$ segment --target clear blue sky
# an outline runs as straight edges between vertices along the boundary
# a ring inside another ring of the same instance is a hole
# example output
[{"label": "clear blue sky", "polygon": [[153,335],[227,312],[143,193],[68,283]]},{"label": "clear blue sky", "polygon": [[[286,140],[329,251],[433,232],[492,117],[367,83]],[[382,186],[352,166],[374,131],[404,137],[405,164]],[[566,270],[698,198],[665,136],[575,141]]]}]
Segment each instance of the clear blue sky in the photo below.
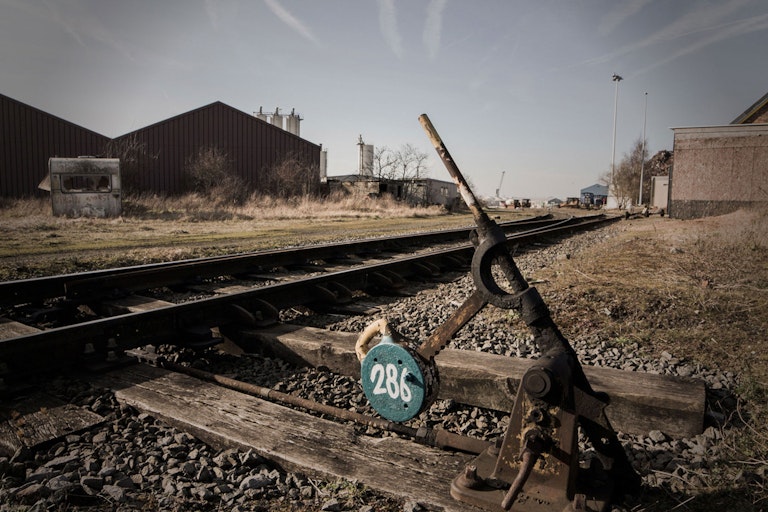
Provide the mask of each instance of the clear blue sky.
[{"label": "clear blue sky", "polygon": [[650,152],[672,148],[672,127],[727,124],[768,91],[768,1],[764,0],[203,0],[0,0],[0,93],[109,136],[116,136],[218,100],[246,112],[296,109],[303,117],[301,136],[328,149],[329,175],[356,172],[358,134],[369,144],[394,148],[409,143],[430,154],[430,177],[450,180],[417,120],[421,112],[429,115],[459,166],[480,195],[493,195],[505,170],[502,195],[537,198],[575,196],[610,168],[616,72],[625,79],[619,84],[616,162],[643,133],[644,93],[648,92],[647,137]]}]

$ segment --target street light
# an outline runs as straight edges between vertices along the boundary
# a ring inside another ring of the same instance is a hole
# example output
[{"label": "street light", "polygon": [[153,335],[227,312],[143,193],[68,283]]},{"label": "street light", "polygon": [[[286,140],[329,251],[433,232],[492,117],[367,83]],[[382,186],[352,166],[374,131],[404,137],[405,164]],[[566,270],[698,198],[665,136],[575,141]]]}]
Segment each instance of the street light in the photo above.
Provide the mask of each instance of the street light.
[{"label": "street light", "polygon": [[643,205],[643,182],[645,155],[646,133],[647,107],[648,98],[648,94],[649,93],[645,92],[645,101],[644,114],[642,143],[641,160],[641,166],[640,183],[639,198],[638,205]]},{"label": "street light", "polygon": [[618,100],[618,88],[619,82],[624,79],[619,75],[614,73],[612,77],[612,81],[614,81],[616,85],[615,88],[615,103],[614,107],[613,130],[612,155],[611,166],[611,176],[609,186],[609,198],[611,194],[610,188],[613,187],[615,192],[614,178],[615,164],[615,155],[616,133],[617,112]]}]

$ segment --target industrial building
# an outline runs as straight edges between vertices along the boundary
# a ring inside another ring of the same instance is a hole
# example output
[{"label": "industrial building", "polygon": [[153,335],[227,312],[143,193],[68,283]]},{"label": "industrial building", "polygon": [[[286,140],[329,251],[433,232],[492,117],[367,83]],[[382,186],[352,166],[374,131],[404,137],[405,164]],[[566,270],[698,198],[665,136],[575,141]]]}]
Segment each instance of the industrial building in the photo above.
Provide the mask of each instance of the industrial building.
[{"label": "industrial building", "polygon": [[589,207],[594,206],[599,208],[605,205],[608,197],[608,185],[595,184],[580,190],[580,203]]},{"label": "industrial building", "polygon": [[727,125],[719,126],[674,128],[674,162],[669,181],[668,213],[671,217],[685,219],[724,214],[746,207],[768,203],[768,93]]},{"label": "industrial building", "polygon": [[331,176],[327,178],[328,187],[330,192],[341,191],[351,194],[363,195],[373,198],[387,194],[398,200],[414,205],[426,206],[439,205],[450,209],[460,206],[460,198],[456,184],[452,182],[427,178],[405,180],[389,179],[357,174]]},{"label": "industrial building", "polygon": [[109,138],[6,96],[0,94],[0,197],[11,198],[27,197],[39,194],[38,184],[47,176],[49,157],[72,157],[101,154],[109,140]]},{"label": "industrial building", "polygon": [[183,172],[186,161],[203,148],[215,148],[225,155],[233,173],[243,179],[248,187],[256,189],[266,171],[288,158],[293,159],[310,168],[317,169],[317,182],[321,174],[321,146],[302,139],[299,135],[300,116],[294,112],[284,116],[276,109],[274,113],[245,113],[218,101],[112,139],[0,94],[0,197],[21,197],[39,195],[38,184],[47,176],[49,157],[75,158],[81,156],[115,156],[121,147],[139,148],[142,157],[132,176],[125,175],[129,169],[126,162],[121,162],[124,189],[131,184],[138,190],[164,194],[175,194],[183,191]]},{"label": "industrial building", "polygon": [[[115,143],[127,142],[140,144],[146,157],[135,185],[137,189],[172,194],[183,192],[185,162],[202,148],[216,148],[228,157],[231,167],[231,171],[253,189],[258,189],[262,178],[269,170],[287,158],[295,159],[304,165],[318,169],[317,181],[320,180],[320,146],[302,139],[298,134],[299,117],[294,114],[283,116],[276,112],[268,116],[260,112],[250,115],[218,101],[126,134],[115,139]],[[289,130],[283,127],[283,121],[291,121],[286,123]]]},{"label": "industrial building", "polygon": [[359,155],[357,173],[326,177],[329,192],[340,191],[352,194],[365,195],[369,197],[377,197],[387,194],[398,200],[413,205],[426,206],[439,205],[451,209],[460,205],[460,198],[457,185],[453,182],[433,179],[416,177],[403,179],[397,179],[374,175],[374,146],[364,142],[362,136],[359,136],[358,143]]}]

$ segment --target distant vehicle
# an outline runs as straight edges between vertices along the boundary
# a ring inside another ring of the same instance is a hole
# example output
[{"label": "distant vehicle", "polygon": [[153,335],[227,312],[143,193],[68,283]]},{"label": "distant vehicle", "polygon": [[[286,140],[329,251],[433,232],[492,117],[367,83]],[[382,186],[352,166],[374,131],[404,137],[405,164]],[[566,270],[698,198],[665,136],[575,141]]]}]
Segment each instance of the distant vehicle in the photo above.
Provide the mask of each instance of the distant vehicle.
[{"label": "distant vehicle", "polygon": [[505,202],[508,208],[530,208],[531,204],[530,199],[510,199]]},{"label": "distant vehicle", "polygon": [[562,204],[562,206],[567,207],[573,207],[578,208],[580,205],[580,201],[578,197],[567,197],[565,203]]}]

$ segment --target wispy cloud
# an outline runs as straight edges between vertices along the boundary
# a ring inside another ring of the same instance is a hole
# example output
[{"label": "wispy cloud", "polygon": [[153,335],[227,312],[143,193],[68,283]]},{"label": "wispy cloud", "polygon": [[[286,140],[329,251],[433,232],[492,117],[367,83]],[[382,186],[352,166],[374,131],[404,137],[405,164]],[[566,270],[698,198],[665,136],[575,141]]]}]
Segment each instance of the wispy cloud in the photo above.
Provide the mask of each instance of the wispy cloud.
[{"label": "wispy cloud", "polygon": [[750,33],[768,30],[768,14],[752,17],[724,24],[717,27],[713,27],[711,31],[704,34],[699,39],[668,54],[663,59],[657,60],[650,65],[637,71],[639,73],[643,73],[661,65],[672,61],[683,56],[694,53],[699,50],[710,45],[735,37],[739,37]]},{"label": "wispy cloud", "polygon": [[209,19],[214,30],[218,30],[219,26],[220,20],[219,12],[217,8],[217,0],[204,0],[204,4],[206,13]]},{"label": "wispy cloud", "polygon": [[602,36],[608,35],[612,32],[628,19],[642,10],[647,5],[654,1],[652,0],[626,0],[616,4],[614,8],[609,10],[600,22],[600,26],[597,28],[597,32]]},{"label": "wispy cloud", "polygon": [[[761,30],[765,28],[760,21],[760,17],[748,19],[741,22],[723,22],[725,18],[740,8],[749,3],[750,0],[732,0],[725,2],[716,2],[706,7],[698,8],[687,13],[644,38],[631,44],[625,45],[607,54],[585,61],[589,64],[604,63],[612,61],[618,58],[655,45],[693,36],[698,38],[666,56],[662,61],[668,62],[709,45],[744,33],[744,30]],[[633,8],[626,8],[618,14],[614,14],[612,23],[619,23],[629,15]],[[653,67],[662,63],[658,61]]]},{"label": "wispy cloud", "polygon": [[308,27],[287,10],[276,0],[264,0],[265,3],[275,16],[277,17],[290,28],[316,46],[320,47],[321,45],[319,41]]},{"label": "wispy cloud", "polygon": [[[152,51],[141,47],[134,36],[135,32],[125,34],[122,26],[110,25],[110,19],[97,16],[85,3],[79,0],[44,0],[40,2],[29,2],[25,0],[0,0],[0,4],[18,9],[31,18],[33,24],[44,28],[46,34],[60,31],[69,36],[75,44],[89,51],[96,52],[113,52],[115,60],[124,64],[128,61],[143,66],[156,62],[163,67],[181,69],[189,66],[182,62],[168,56],[153,46]],[[68,51],[64,44],[60,47],[52,48],[46,52],[52,57]]]},{"label": "wispy cloud", "polygon": [[396,10],[394,4],[394,0],[378,0],[379,12],[379,23],[381,32],[387,44],[395,55],[400,59],[403,54],[402,40],[397,27]]},{"label": "wispy cloud", "polygon": [[598,28],[598,33],[602,36],[610,34],[625,21],[642,10],[647,5],[653,2],[653,0],[626,0],[618,3],[604,15]]},{"label": "wispy cloud", "polygon": [[60,27],[67,33],[80,45],[85,48],[90,48],[91,41],[108,46],[131,61],[136,60],[129,45],[114,37],[113,31],[108,28],[97,18],[90,13],[78,2],[58,2],[43,2],[47,10],[45,16],[52,22]]},{"label": "wispy cloud", "polygon": [[430,0],[427,9],[427,15],[423,35],[423,41],[427,50],[430,59],[434,59],[439,51],[440,47],[443,16],[443,12],[447,4],[447,0]]}]

